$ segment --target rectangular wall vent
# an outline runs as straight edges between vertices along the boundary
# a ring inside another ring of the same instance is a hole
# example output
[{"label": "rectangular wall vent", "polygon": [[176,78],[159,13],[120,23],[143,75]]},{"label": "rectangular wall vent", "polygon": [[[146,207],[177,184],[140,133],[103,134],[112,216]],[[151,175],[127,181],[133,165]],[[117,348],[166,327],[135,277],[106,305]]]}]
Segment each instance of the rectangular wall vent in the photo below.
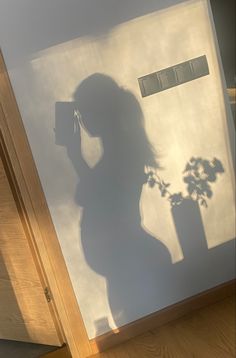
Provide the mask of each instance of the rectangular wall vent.
[{"label": "rectangular wall vent", "polygon": [[193,80],[207,75],[209,74],[209,69],[206,56],[204,55],[185,62],[167,68],[144,76],[139,78],[138,80],[142,96],[145,97],[179,85]]}]

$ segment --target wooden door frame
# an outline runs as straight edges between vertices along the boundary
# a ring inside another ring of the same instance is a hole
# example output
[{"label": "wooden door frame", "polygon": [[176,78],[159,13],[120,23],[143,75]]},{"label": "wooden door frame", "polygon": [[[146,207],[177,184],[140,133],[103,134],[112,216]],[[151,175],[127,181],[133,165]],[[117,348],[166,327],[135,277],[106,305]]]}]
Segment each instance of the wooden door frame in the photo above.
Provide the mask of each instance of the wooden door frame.
[{"label": "wooden door frame", "polygon": [[73,357],[78,357],[82,358],[87,357],[93,353],[82,317],[66,266],[49,210],[29,144],[19,110],[9,78],[1,50],[0,50],[0,127],[2,134],[2,139],[18,185],[21,198],[32,234],[30,243],[34,250],[37,262],[40,266],[45,286],[49,288],[53,299],[49,303],[58,320],[58,324]]},{"label": "wooden door frame", "polygon": [[[10,158],[4,137],[7,138],[7,129],[5,124],[6,120],[0,102],[0,159],[2,166],[3,174],[6,178],[8,186],[5,187],[6,190],[10,189],[11,198],[14,202],[18,216],[16,219],[21,225],[22,232],[24,233],[24,238],[20,240],[23,244],[24,240],[29,245],[23,246],[28,249],[27,253],[31,256],[31,262],[35,267],[28,267],[28,270],[34,269],[32,270],[37,273],[39,286],[36,288],[41,291],[31,297],[35,300],[35,304],[37,304],[37,297],[41,298],[40,303],[45,305],[38,310],[46,310],[47,314],[50,313],[48,319],[54,327],[56,336],[48,341],[48,337],[38,335],[37,339],[35,341],[35,337],[31,340],[31,329],[28,333],[28,325],[29,321],[26,317],[25,326],[25,331],[27,331],[29,341],[42,344],[62,345],[65,341],[65,339],[61,325],[56,311],[54,302],[47,307],[47,302],[51,301],[50,297],[45,295],[48,289],[48,283],[40,258],[37,254],[36,248],[34,242],[34,237],[31,226],[18,184],[19,178],[19,174],[17,179],[11,163],[15,160]],[[20,306],[18,304],[18,298],[20,303],[23,298],[24,301],[24,292],[21,293],[16,286],[16,292],[12,284],[12,289],[14,293],[16,303],[16,307],[20,310]],[[12,321],[11,333],[9,331],[10,337],[14,340],[18,338],[14,334],[15,328]],[[18,268],[21,276],[21,268],[16,266],[13,271],[15,271],[17,280],[19,280],[20,276],[18,276]],[[26,255],[26,253],[18,253],[15,251],[15,255]],[[44,320],[47,321],[47,316],[44,311]],[[2,258],[4,263],[6,257],[3,254]],[[24,312],[20,312],[22,319],[24,315]],[[6,273],[8,270],[8,265],[6,265]],[[11,257],[14,263],[15,257]],[[9,218],[9,225],[12,221]],[[13,215],[11,219],[15,219]],[[17,296],[18,292],[21,296]],[[7,307],[3,307],[6,311]],[[31,316],[31,311],[28,312]],[[28,296],[26,290],[25,294]],[[9,275],[9,280],[10,279],[11,275]],[[24,267],[24,262],[22,262],[22,263]],[[4,299],[3,301],[3,306],[4,306]],[[47,335],[46,329],[45,334]],[[37,330],[35,325],[36,332]]]}]

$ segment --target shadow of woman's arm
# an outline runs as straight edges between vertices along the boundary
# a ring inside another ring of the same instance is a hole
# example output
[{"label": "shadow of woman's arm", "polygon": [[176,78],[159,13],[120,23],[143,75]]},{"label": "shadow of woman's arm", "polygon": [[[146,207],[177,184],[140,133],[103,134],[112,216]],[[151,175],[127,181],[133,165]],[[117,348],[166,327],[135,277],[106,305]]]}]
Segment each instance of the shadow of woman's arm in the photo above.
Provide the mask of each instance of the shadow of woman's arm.
[{"label": "shadow of woman's arm", "polygon": [[80,179],[85,176],[86,177],[91,170],[85,161],[82,156],[81,149],[81,136],[80,125],[78,125],[75,132],[73,134],[68,142],[66,146],[68,158],[70,159],[73,166],[77,174]]}]

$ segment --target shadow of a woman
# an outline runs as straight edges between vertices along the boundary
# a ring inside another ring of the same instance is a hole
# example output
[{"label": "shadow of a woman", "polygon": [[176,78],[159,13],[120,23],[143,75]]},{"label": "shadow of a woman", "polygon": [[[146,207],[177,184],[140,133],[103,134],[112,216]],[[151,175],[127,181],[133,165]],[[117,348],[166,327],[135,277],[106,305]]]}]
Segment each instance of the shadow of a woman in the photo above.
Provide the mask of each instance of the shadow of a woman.
[{"label": "shadow of a woman", "polygon": [[[66,145],[68,155],[79,177],[76,199],[77,204],[83,208],[83,216],[81,222],[81,239],[85,257],[88,263],[92,269],[106,278],[109,301],[114,320],[118,326],[142,315],[149,300],[155,304],[158,279],[162,279],[161,275],[172,262],[168,250],[161,242],[144,231],[141,225],[140,206],[140,197],[143,184],[146,183],[147,177],[144,170],[145,166],[157,169],[158,165],[155,152],[146,135],[143,123],[143,115],[137,100],[132,93],[118,86],[112,78],[101,74],[93,74],[79,85],[74,94],[74,99],[81,115],[80,121],[74,128]],[[93,169],[87,165],[81,154],[81,145],[80,126],[83,126],[90,136],[99,137],[103,145],[103,156]],[[154,269],[157,275],[150,274]]]}]

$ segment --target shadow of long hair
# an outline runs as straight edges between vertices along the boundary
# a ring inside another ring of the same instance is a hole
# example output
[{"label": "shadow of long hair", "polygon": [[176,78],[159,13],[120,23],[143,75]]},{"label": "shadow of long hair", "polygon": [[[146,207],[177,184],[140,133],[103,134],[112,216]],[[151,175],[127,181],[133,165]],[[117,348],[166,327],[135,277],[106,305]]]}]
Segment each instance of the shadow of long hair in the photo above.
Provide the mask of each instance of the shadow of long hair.
[{"label": "shadow of long hair", "polygon": [[147,166],[154,168],[158,168],[157,155],[153,146],[150,142],[146,134],[142,110],[135,96],[129,91],[121,87],[111,78],[106,75],[97,73],[88,77],[79,85],[74,94],[74,100],[78,105],[81,116],[81,123],[87,132],[92,136],[97,136],[105,140],[109,137],[112,142],[114,147],[117,142],[121,147],[124,145],[129,147],[123,148],[125,154],[129,153],[134,156],[138,154],[140,162]]}]

